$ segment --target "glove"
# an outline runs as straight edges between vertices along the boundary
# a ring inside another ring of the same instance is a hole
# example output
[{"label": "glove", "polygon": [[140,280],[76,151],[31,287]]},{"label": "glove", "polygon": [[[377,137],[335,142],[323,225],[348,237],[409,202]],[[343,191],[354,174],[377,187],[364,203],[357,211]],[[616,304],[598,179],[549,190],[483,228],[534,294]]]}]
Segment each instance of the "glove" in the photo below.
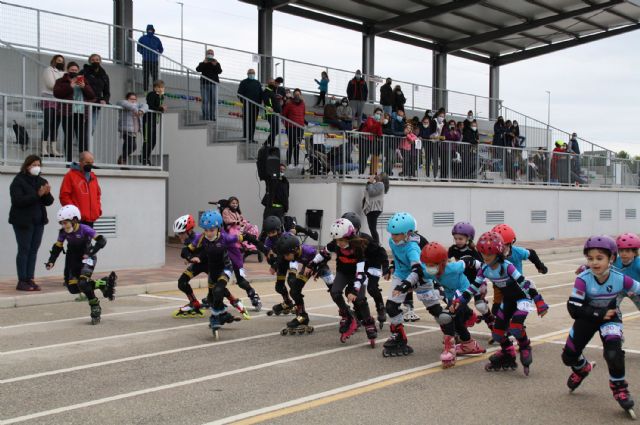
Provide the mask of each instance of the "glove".
[{"label": "glove", "polygon": [[405,280],[403,280],[400,285],[398,285],[393,289],[402,293],[407,293],[412,287],[411,283],[409,281]]},{"label": "glove", "polygon": [[354,287],[355,291],[359,291],[366,283],[367,277],[366,278],[366,273],[362,272],[360,272],[356,274],[356,278],[354,282]]},{"label": "glove", "polygon": [[534,302],[536,306],[538,316],[543,316],[548,311],[549,307],[543,299],[541,295],[539,294],[534,297]]},{"label": "glove", "polygon": [[537,267],[537,271],[542,274],[546,274],[548,273],[548,269],[545,265],[541,265],[538,269]]}]

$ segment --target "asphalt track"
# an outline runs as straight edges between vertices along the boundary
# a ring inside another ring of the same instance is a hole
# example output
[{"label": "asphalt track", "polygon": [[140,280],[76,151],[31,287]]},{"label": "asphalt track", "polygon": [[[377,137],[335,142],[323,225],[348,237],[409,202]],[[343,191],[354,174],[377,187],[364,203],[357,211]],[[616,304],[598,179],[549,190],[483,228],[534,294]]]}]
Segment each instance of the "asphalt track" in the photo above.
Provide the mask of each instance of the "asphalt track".
[{"label": "asphalt track", "polygon": [[[90,326],[87,303],[67,303],[0,310],[0,424],[209,424],[239,423],[316,424],[415,424],[419,423],[468,424],[554,423],[559,424],[605,424],[626,423],[630,420],[611,397],[599,337],[593,340],[585,355],[599,363],[594,372],[574,394],[569,394],[565,384],[569,371],[560,361],[561,349],[571,322],[564,306],[574,279],[573,270],[583,261],[578,253],[545,256],[550,273],[539,276],[530,263],[525,266],[525,274],[534,280],[552,309],[543,320],[531,314],[526,322],[529,334],[535,342],[530,377],[525,377],[520,367],[517,371],[485,373],[486,355],[459,359],[455,368],[446,370],[440,368],[441,334],[433,319],[422,309],[418,312],[423,319],[406,327],[415,353],[404,358],[382,358],[381,345],[388,336],[388,325],[380,332],[377,348],[371,349],[362,330],[344,344],[339,343],[335,308],[321,281],[307,283],[305,300],[316,332],[310,335],[281,336],[279,331],[292,316],[266,317],[264,312],[252,313],[252,319],[223,327],[220,341],[214,341],[206,319],[174,319],[169,313],[185,301],[179,291],[120,298],[111,303],[103,301],[103,317],[100,326]],[[624,301],[627,379],[633,396],[640,394],[640,314],[630,302]],[[267,307],[279,301],[272,283],[262,282],[254,284]],[[474,326],[475,336],[485,347],[488,337],[485,324]],[[238,286],[230,285],[231,292],[246,299]],[[382,284],[386,295],[389,289],[387,282]]]}]

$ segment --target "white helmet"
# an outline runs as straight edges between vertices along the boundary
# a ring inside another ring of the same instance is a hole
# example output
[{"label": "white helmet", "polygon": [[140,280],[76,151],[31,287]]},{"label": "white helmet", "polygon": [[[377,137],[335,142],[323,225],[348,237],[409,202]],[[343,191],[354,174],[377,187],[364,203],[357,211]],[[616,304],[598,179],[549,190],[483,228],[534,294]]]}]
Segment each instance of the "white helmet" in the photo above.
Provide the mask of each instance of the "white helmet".
[{"label": "white helmet", "polygon": [[348,219],[340,218],[333,222],[330,227],[330,234],[333,239],[339,239],[349,237],[355,235],[355,228],[352,223]]},{"label": "white helmet", "polygon": [[57,221],[60,222],[66,220],[70,220],[77,219],[79,222],[81,219],[81,214],[79,209],[74,205],[69,204],[62,207],[57,213]]},{"label": "white helmet", "polygon": [[187,214],[182,216],[175,220],[173,228],[174,233],[180,233],[187,232],[191,230],[195,227],[195,223],[194,219],[191,215]]}]

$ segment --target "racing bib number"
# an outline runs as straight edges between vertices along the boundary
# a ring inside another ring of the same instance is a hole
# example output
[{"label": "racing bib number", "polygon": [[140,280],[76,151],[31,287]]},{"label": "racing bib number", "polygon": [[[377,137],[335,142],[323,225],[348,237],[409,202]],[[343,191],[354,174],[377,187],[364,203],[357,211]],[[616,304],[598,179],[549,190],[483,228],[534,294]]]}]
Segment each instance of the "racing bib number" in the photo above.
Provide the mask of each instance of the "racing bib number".
[{"label": "racing bib number", "polygon": [[531,312],[535,311],[535,306],[533,302],[531,300],[527,299],[522,299],[517,302],[517,309],[521,311]]},{"label": "racing bib number", "polygon": [[418,300],[424,302],[437,301],[441,300],[438,292],[434,290],[427,290],[425,291],[416,291],[415,293]]},{"label": "racing bib number", "polygon": [[618,323],[609,323],[602,325],[600,328],[600,332],[603,337],[610,336],[616,336],[621,337],[622,335],[622,325]]}]

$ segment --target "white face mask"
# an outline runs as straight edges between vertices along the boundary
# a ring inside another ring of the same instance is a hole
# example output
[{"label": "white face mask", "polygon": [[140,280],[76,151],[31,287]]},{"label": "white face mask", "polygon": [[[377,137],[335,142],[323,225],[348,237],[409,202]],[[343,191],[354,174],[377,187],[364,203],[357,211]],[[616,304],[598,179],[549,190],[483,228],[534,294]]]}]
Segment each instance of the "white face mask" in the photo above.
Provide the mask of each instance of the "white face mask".
[{"label": "white face mask", "polygon": [[387,125],[389,121],[388,119],[384,119],[383,122],[384,125]]},{"label": "white face mask", "polygon": [[468,115],[467,118],[467,120],[471,121],[473,120],[473,116],[472,115]]},{"label": "white face mask", "polygon": [[41,171],[41,167],[39,166],[34,166],[29,169],[29,173],[34,176],[38,176],[39,175]]},{"label": "white face mask", "polygon": [[473,131],[477,131],[477,127],[476,126],[472,126],[471,128]]},{"label": "white face mask", "polygon": [[426,266],[426,269],[427,273],[434,276],[438,274],[439,268],[438,266]]},{"label": "white face mask", "polygon": [[72,233],[74,227],[72,223],[71,223],[68,222],[63,224],[63,229],[65,233]]},{"label": "white face mask", "polygon": [[437,122],[440,124],[444,121],[444,117],[438,116],[437,118]]}]

